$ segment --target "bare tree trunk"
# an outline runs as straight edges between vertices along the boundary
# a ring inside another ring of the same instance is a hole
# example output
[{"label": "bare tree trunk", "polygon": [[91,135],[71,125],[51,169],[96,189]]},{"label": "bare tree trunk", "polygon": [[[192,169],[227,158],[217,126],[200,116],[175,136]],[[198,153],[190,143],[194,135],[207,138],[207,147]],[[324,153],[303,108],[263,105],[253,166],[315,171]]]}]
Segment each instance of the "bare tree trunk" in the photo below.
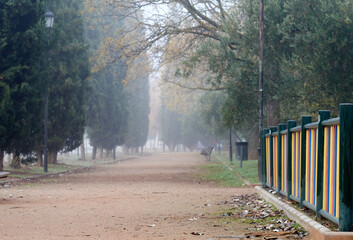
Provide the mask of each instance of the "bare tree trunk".
[{"label": "bare tree trunk", "polygon": [[81,147],[81,160],[84,161],[86,160],[85,155],[85,148],[84,141],[84,137],[82,137],[82,143],[80,147]]},{"label": "bare tree trunk", "polygon": [[95,160],[96,159],[97,147],[95,146],[93,146],[92,155],[92,160]]},{"label": "bare tree trunk", "polygon": [[0,171],[4,170],[3,169],[3,165],[4,166],[3,164],[4,158],[4,151],[0,150]]},{"label": "bare tree trunk", "polygon": [[20,153],[19,153],[15,150],[13,150],[13,157],[12,161],[10,165],[12,168],[19,169],[21,168],[20,157]]},{"label": "bare tree trunk", "polygon": [[114,147],[112,151],[113,153],[113,158],[115,161],[116,157],[116,147]]},{"label": "bare tree trunk", "polygon": [[41,166],[42,168],[43,164],[43,157],[42,152],[43,151],[39,150],[37,152],[36,150],[37,156],[37,162],[38,166]]},{"label": "bare tree trunk", "polygon": [[58,163],[57,162],[57,151],[49,151],[49,155],[48,157],[49,163],[54,164]]},{"label": "bare tree trunk", "polygon": [[141,153],[142,155],[144,150],[142,149],[145,147],[141,146]]},{"label": "bare tree trunk", "polygon": [[99,148],[100,155],[100,159],[104,159],[103,158],[104,149],[103,148]]}]

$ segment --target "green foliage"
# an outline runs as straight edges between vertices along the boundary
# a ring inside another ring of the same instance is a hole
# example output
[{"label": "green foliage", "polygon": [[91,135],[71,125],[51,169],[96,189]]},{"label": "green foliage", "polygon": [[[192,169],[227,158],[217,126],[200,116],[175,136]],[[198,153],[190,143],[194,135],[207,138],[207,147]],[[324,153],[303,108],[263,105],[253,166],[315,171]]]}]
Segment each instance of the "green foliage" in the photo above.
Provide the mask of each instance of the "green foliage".
[{"label": "green foliage", "polygon": [[174,111],[169,110],[165,105],[162,98],[161,111],[161,139],[168,147],[170,151],[174,151],[176,145],[180,143],[181,141],[182,122],[181,115]]},{"label": "green foliage", "polygon": [[149,104],[150,100],[149,91],[149,78],[147,73],[141,73],[141,76],[128,82],[127,89],[129,94],[128,97],[128,109],[127,132],[125,142],[125,146],[129,148],[135,148],[144,146],[147,140],[149,127],[149,115],[150,109]]},{"label": "green foliage", "polygon": [[207,129],[207,132],[215,136],[221,136],[225,134],[225,125],[222,120],[221,107],[225,104],[226,96],[223,92],[205,92],[201,97],[199,101],[198,108],[198,112],[200,116],[201,122],[205,129]]},{"label": "green foliage", "polygon": [[[105,69],[92,75],[90,79],[90,87],[87,100],[86,120],[88,129],[87,130],[91,145],[108,150],[114,149],[116,146],[121,145],[125,142],[127,131],[127,122],[128,110],[127,112],[128,97],[127,93],[124,89],[123,80],[126,76],[127,67],[123,59],[117,58],[116,62]],[[119,34],[119,27],[123,21],[112,23],[112,19],[106,18],[98,14],[93,17],[88,14],[87,18],[86,31],[87,37],[91,47],[91,56],[95,55],[103,39],[111,34]],[[104,26],[108,25],[112,27],[110,32],[104,31]]]},{"label": "green foliage", "polygon": [[[94,74],[91,79],[91,88],[88,97],[87,111],[86,116],[89,136],[91,145],[110,150],[114,148],[118,145],[122,145],[124,143],[126,135],[127,119],[127,94],[123,89],[122,76],[117,75],[108,70],[102,73]],[[116,69],[122,70],[124,66],[117,66]]]},{"label": "green foliage", "polygon": [[80,14],[82,7],[80,1],[62,0],[51,1],[48,8],[53,10],[55,17],[54,25],[49,34],[49,76],[50,80],[48,84],[49,90],[49,107],[48,138],[49,151],[57,152],[58,151],[70,151],[76,148],[81,144],[85,123],[85,98],[88,85],[87,78],[89,74],[88,49],[85,39],[83,20]]},{"label": "green foliage", "polygon": [[[338,1],[326,0],[305,1],[301,0],[290,1],[270,0],[265,2],[265,22],[264,33],[265,37],[264,54],[264,101],[265,125],[274,125],[289,119],[296,119],[303,114],[317,115],[318,109],[329,109],[337,116],[339,103],[353,101],[353,71],[353,3],[349,0]],[[184,64],[185,72],[190,72],[197,67],[198,62],[207,61],[209,70],[213,71],[214,77],[208,83],[216,86],[222,84],[227,87],[227,97],[220,110],[223,126],[232,126],[246,132],[257,125],[258,117],[258,104],[259,20],[259,1],[242,0],[228,13],[231,18],[223,20],[219,36],[220,41],[206,40],[199,48]]]},{"label": "green foliage", "polygon": [[302,84],[302,90],[303,98],[299,100],[309,114],[317,114],[318,109],[324,109],[331,110],[335,116],[338,114],[338,106],[340,102],[353,102],[353,92],[351,87],[353,83],[353,49],[353,4],[351,0],[336,1],[322,0],[312,1],[308,4],[303,1],[287,1],[284,7],[286,15],[278,30],[283,36],[283,40],[288,41],[293,50],[293,54],[289,62],[291,67],[292,72],[296,71],[300,76]]},{"label": "green foliage", "polygon": [[36,135],[41,132],[42,104],[44,89],[44,79],[42,74],[43,58],[43,34],[44,26],[42,20],[44,12],[42,0],[33,1],[20,0],[16,1],[1,1],[0,6],[0,95],[0,151],[5,150],[9,152],[16,150],[16,154],[30,152],[35,144]]}]

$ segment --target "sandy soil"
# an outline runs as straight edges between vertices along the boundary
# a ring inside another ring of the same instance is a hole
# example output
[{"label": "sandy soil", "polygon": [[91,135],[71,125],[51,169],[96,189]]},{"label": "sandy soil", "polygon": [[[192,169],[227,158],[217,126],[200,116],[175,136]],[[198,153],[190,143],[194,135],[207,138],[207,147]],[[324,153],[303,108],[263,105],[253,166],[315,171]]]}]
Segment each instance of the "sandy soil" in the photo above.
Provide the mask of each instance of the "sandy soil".
[{"label": "sandy soil", "polygon": [[[209,217],[220,208],[215,204],[228,199],[233,195],[255,192],[253,189],[245,188],[239,189],[218,187],[214,184],[199,182],[195,176],[197,171],[193,166],[201,164],[205,162],[204,158],[198,154],[177,153],[173,154],[162,153],[153,155],[148,155],[125,161],[117,164],[101,166],[90,172],[63,176],[59,178],[43,180],[39,183],[22,185],[17,187],[0,189],[0,239],[97,239],[179,239],[213,239],[220,235],[235,235],[244,233],[243,226],[234,226],[224,225],[215,219]],[[197,233],[204,234],[198,236],[193,234]],[[200,213],[205,215],[199,219]]]}]

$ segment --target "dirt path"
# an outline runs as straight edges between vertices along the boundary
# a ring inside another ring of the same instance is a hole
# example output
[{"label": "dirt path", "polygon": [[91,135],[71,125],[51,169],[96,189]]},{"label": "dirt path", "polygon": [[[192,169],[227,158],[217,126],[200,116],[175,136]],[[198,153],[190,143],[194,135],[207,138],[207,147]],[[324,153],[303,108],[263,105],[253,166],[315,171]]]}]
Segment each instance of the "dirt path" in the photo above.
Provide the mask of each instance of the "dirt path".
[{"label": "dirt path", "polygon": [[[211,218],[199,217],[199,214],[209,213],[217,209],[217,203],[231,198],[231,195],[254,192],[254,190],[245,188],[239,189],[218,187],[211,184],[199,183],[194,174],[197,170],[191,167],[204,162],[204,158],[198,154],[160,154],[145,156],[122,162],[118,164],[102,166],[91,172],[64,176],[60,178],[44,180],[40,183],[0,189],[0,239],[105,239],[172,239],[211,239],[218,235],[231,235],[243,233],[244,229],[229,229],[221,226]],[[203,233],[201,237],[191,233]]]}]

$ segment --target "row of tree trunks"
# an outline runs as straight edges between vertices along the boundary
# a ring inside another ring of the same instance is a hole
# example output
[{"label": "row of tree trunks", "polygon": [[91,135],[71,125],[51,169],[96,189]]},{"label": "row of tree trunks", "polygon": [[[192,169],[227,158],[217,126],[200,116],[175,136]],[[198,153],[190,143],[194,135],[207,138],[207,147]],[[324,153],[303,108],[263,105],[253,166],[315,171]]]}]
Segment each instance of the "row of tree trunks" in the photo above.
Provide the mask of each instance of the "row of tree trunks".
[{"label": "row of tree trunks", "polygon": [[97,156],[97,150],[99,153],[99,158],[102,159],[103,157],[107,157],[113,156],[114,160],[115,159],[115,155],[116,155],[115,149],[110,150],[106,150],[105,152],[105,156],[104,155],[104,149],[102,148],[96,147],[98,146],[93,146],[92,155],[92,160],[95,160]]},{"label": "row of tree trunks", "polygon": [[[19,154],[15,149],[13,152],[13,158],[10,164],[11,167],[17,169],[19,169],[21,166],[20,152]],[[52,164],[56,164],[57,162],[57,158],[58,152],[49,151],[48,160],[48,162]],[[43,166],[43,151],[39,150],[36,151],[37,162],[38,166]],[[0,171],[3,170],[4,162],[4,151],[0,151]],[[82,159],[85,160],[85,156],[84,145],[84,144],[81,145],[81,149]]]}]

